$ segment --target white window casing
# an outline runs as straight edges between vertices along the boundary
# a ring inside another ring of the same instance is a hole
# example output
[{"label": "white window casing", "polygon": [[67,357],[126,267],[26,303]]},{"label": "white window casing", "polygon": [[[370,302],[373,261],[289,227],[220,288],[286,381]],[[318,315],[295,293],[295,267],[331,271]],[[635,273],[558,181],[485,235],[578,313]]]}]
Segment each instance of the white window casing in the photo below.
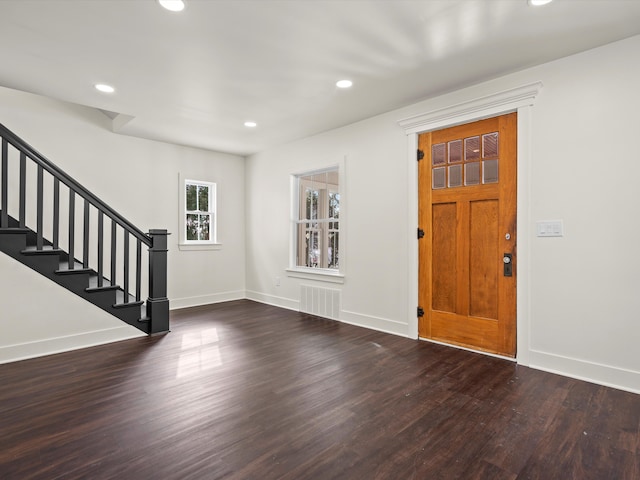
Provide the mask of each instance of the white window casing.
[{"label": "white window casing", "polygon": [[217,186],[215,182],[188,179],[180,176],[180,233],[179,250],[195,250],[218,249],[222,246],[217,241]]},{"label": "white window casing", "polygon": [[344,283],[344,221],[344,161],[340,164],[291,175],[291,235],[290,264],[287,270],[288,276],[306,279],[311,279],[336,283]]}]

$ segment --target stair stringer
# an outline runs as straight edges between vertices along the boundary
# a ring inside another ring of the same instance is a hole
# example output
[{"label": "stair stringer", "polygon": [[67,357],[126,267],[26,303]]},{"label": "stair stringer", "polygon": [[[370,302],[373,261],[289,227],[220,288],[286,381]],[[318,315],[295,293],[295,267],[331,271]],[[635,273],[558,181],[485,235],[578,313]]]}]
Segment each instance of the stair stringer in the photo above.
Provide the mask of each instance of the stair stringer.
[{"label": "stair stringer", "polygon": [[0,364],[139,337],[146,337],[144,333],[134,327],[123,322],[91,303],[85,300],[7,255],[0,254],[0,303],[2,312],[0,316]]},{"label": "stair stringer", "polygon": [[9,228],[0,228],[0,251],[11,257],[96,306],[145,333],[149,333],[149,322],[145,314],[146,308],[143,302],[136,302],[134,298],[129,295],[125,304],[125,293],[117,286],[108,289],[109,281],[104,279],[103,288],[97,288],[97,273],[91,269],[84,269],[77,259],[74,263],[75,270],[68,270],[68,254],[61,250],[53,251],[51,241],[43,240],[44,245],[42,250],[36,250],[36,233],[28,228],[19,228],[19,222],[9,215]]}]

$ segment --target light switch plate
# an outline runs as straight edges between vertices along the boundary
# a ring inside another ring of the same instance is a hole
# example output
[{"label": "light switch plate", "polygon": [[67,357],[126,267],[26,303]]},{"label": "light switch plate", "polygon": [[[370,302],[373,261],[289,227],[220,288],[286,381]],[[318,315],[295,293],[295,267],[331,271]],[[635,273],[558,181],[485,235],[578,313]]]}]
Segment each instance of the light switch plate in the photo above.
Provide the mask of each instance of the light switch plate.
[{"label": "light switch plate", "polygon": [[536,226],[537,236],[540,237],[563,237],[563,220],[554,220],[552,221],[543,221],[537,222]]}]

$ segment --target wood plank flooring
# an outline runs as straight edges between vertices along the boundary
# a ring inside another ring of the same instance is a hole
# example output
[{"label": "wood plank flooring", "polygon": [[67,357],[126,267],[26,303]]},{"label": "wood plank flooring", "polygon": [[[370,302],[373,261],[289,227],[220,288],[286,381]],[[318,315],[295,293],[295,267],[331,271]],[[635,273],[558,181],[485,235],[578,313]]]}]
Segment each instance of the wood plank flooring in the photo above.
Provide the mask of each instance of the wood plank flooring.
[{"label": "wood plank flooring", "polygon": [[503,360],[377,332],[248,301],[239,301],[172,312],[172,332],[165,336],[137,339],[0,366],[0,476],[3,480],[54,479],[184,480],[193,479],[545,479],[640,479],[640,396],[522,367]]}]

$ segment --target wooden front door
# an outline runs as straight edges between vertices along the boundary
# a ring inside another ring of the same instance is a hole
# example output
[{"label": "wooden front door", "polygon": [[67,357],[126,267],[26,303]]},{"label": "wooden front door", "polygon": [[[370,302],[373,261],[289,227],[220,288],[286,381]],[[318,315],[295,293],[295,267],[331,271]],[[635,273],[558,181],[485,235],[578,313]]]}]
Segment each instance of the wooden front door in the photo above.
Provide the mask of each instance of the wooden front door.
[{"label": "wooden front door", "polygon": [[419,241],[419,301],[424,313],[419,320],[419,337],[512,357],[516,354],[516,193],[517,113],[502,116],[419,135],[419,147],[425,155],[419,163],[419,225],[426,235]]}]

